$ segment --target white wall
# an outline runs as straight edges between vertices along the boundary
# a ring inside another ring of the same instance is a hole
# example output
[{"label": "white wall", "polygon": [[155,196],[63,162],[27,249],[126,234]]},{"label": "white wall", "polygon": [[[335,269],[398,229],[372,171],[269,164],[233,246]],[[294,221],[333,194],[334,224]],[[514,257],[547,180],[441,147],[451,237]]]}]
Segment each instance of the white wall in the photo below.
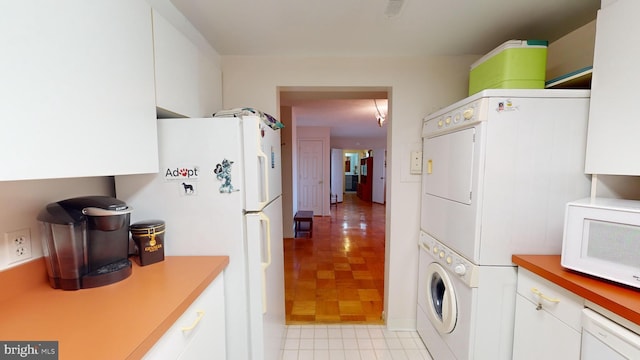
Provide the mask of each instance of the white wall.
[{"label": "white wall", "polygon": [[640,200],[640,176],[603,175],[593,175],[592,189],[595,190],[595,196],[599,197],[618,198],[636,200]]},{"label": "white wall", "polygon": [[103,195],[114,196],[112,177],[93,177],[91,178],[75,178],[52,180],[36,180],[0,182],[0,270],[15,266],[22,263],[9,264],[8,247],[4,238],[4,233],[26,228],[30,230],[32,241],[32,259],[42,257],[41,233],[36,218],[40,210],[49,203],[72,197],[91,195]]},{"label": "white wall", "polygon": [[363,149],[386,148],[387,143],[386,138],[381,139],[353,138],[331,137],[331,148],[350,149]]},{"label": "white wall", "polygon": [[420,176],[409,174],[410,151],[421,149],[421,128],[422,118],[429,113],[465,97],[468,90],[468,66],[480,56],[442,57],[382,57],[378,58],[294,57],[258,57],[222,56],[224,108],[251,106],[272,114],[278,114],[278,87],[313,86],[327,86],[388,87],[392,89],[389,98],[391,110],[388,119],[387,210],[386,247],[385,312],[389,329],[415,329],[418,255],[417,244],[419,221]]}]

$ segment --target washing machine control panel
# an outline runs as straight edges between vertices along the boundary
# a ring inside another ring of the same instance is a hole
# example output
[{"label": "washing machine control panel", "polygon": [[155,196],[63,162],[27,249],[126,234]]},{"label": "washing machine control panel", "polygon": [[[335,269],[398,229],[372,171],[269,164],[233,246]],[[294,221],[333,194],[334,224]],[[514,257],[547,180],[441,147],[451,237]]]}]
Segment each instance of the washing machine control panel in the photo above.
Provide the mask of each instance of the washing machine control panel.
[{"label": "washing machine control panel", "polygon": [[478,281],[478,266],[469,261],[432,237],[421,230],[420,235],[419,245],[422,250],[429,254],[431,258],[464,282],[467,285],[471,287],[477,287]]}]

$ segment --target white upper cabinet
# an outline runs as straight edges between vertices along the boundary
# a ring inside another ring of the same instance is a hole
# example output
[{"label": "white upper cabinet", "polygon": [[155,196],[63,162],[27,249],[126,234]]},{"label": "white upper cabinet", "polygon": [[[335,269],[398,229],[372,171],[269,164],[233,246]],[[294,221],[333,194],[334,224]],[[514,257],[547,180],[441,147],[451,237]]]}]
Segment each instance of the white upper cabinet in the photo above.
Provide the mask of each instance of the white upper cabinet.
[{"label": "white upper cabinet", "polygon": [[0,134],[0,180],[14,180],[96,176],[152,172],[158,172],[154,87],[152,28],[150,6],[143,0],[62,0],[56,1],[26,0],[2,2],[0,13],[0,80],[0,108],[2,127]]},{"label": "white upper cabinet", "polygon": [[221,109],[221,73],[216,63],[206,52],[201,49],[156,11],[153,11],[153,20],[156,91],[156,100],[159,111],[167,111],[175,116],[196,117],[206,117]]},{"label": "white upper cabinet", "polygon": [[618,0],[610,2],[599,11],[597,20],[590,110],[585,172],[591,174],[634,175],[640,175],[640,162],[637,157],[640,152],[640,143],[638,136],[640,132],[640,116],[633,110],[637,100],[637,87],[640,82],[640,68],[637,63],[640,56],[640,48],[634,41],[634,35],[640,32],[640,24],[637,20],[637,16],[640,12],[640,0]]}]

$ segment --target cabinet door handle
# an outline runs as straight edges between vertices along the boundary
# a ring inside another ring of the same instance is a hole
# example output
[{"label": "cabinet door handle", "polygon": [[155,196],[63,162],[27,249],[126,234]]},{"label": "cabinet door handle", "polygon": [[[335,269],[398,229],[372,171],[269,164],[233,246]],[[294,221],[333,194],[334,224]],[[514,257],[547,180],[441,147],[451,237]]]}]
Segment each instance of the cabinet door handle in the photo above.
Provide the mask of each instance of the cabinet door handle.
[{"label": "cabinet door handle", "polygon": [[427,169],[426,173],[428,174],[432,174],[433,170],[433,162],[430,158],[427,162]]},{"label": "cabinet door handle", "polygon": [[183,327],[180,329],[184,332],[193,330],[198,324],[204,316],[205,315],[205,311],[197,311],[197,317],[191,325],[187,327]]},{"label": "cabinet door handle", "polygon": [[539,300],[537,305],[536,310],[541,310],[542,308],[542,300],[553,303],[559,303],[560,299],[555,298],[551,298],[545,295],[540,291],[536,288],[531,288],[531,292],[538,296]]}]

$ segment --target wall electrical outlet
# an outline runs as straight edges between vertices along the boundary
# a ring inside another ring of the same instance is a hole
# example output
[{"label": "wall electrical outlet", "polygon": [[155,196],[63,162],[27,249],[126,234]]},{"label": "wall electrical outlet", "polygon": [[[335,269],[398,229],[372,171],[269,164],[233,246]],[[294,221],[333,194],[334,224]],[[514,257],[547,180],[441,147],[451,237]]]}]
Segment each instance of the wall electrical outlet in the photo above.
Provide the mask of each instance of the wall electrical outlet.
[{"label": "wall electrical outlet", "polygon": [[5,233],[5,237],[9,259],[9,263],[13,263],[30,259],[32,255],[32,251],[30,230],[27,228]]}]

